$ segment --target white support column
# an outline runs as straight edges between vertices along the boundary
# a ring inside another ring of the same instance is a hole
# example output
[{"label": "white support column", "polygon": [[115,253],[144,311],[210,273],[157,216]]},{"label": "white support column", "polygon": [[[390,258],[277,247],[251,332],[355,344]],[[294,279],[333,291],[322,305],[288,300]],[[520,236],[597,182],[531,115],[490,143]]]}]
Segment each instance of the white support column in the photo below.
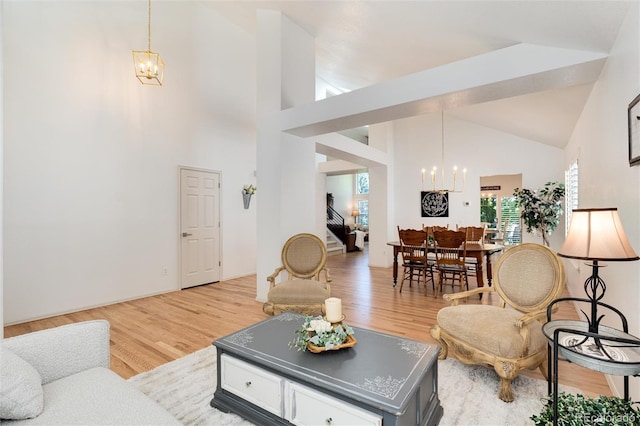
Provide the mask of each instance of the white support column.
[{"label": "white support column", "polygon": [[279,12],[264,10],[257,10],[257,180],[260,201],[257,212],[257,300],[266,301],[268,286],[266,279],[281,263],[281,248],[288,237],[299,232],[315,232],[317,213],[315,147],[313,141],[281,133],[281,109],[314,101],[315,57],[313,38]]},{"label": "white support column", "polygon": [[376,267],[390,267],[393,259],[393,248],[385,243],[397,240],[395,219],[393,209],[395,203],[392,190],[393,186],[393,126],[392,121],[380,124],[369,126],[369,143],[371,147],[387,153],[387,165],[382,165],[369,167],[370,192],[369,197],[369,265]]}]

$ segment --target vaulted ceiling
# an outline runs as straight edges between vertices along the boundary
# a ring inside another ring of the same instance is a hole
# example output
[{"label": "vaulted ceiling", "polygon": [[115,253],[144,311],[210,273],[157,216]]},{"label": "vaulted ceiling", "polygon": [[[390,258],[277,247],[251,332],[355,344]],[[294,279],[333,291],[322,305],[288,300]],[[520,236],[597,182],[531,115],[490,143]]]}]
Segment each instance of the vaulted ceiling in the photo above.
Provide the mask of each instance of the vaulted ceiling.
[{"label": "vaulted ceiling", "polygon": [[[316,64],[318,77],[341,91],[350,91],[521,43],[526,43],[609,54],[632,1],[531,1],[256,1],[214,1],[206,4],[249,32],[255,33],[257,8],[280,10],[316,38]],[[481,103],[460,106],[447,112],[460,118],[546,144],[559,147],[565,147],[594,83],[577,84],[569,81],[552,89],[521,95],[516,95]]]}]

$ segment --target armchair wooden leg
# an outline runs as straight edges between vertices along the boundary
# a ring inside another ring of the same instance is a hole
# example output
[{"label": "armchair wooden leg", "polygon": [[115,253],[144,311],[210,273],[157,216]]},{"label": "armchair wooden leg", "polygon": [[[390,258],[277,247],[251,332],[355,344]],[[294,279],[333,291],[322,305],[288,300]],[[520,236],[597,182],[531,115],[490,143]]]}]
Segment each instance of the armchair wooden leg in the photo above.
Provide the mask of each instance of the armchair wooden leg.
[{"label": "armchair wooden leg", "polygon": [[263,304],[263,312],[269,315],[274,315],[274,306],[272,303],[268,303],[268,302]]},{"label": "armchair wooden leg", "polygon": [[514,400],[514,395],[511,386],[511,379],[509,379],[501,378],[501,382],[499,392],[498,394],[499,398],[505,402],[513,402]]},{"label": "armchair wooden leg", "polygon": [[447,358],[448,354],[448,346],[445,340],[442,339],[440,334],[441,328],[437,325],[431,326],[430,332],[431,336],[437,341],[441,348],[441,351],[438,357],[439,360],[443,360]]},{"label": "armchair wooden leg", "polygon": [[494,364],[494,369],[496,373],[500,376],[501,380],[500,388],[498,394],[500,399],[506,402],[514,402],[514,396],[513,391],[511,385],[512,380],[518,375],[518,367],[514,363],[506,361],[499,361]]}]

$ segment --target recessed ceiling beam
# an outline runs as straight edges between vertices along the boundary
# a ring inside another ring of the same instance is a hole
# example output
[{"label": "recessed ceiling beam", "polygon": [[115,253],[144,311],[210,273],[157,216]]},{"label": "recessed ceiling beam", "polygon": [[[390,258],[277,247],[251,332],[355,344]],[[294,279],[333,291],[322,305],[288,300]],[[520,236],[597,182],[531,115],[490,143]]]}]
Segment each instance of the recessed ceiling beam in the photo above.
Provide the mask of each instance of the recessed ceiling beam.
[{"label": "recessed ceiling beam", "polygon": [[388,157],[387,153],[338,134],[329,134],[318,136],[313,139],[316,143],[316,153],[333,157],[360,165],[360,168],[388,165]]},{"label": "recessed ceiling beam", "polygon": [[519,44],[451,63],[308,104],[298,106],[281,111],[281,130],[302,137],[313,136],[350,129],[361,126],[409,117],[436,111],[496,100],[535,92],[588,83],[596,81],[607,58],[607,54],[526,44]]}]

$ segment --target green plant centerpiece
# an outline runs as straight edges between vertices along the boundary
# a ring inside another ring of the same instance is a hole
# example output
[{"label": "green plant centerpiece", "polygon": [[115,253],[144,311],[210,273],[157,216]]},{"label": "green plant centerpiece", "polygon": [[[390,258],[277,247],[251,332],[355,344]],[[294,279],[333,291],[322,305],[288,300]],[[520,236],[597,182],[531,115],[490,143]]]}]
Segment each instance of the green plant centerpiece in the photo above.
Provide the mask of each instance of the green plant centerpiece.
[{"label": "green plant centerpiece", "polygon": [[544,246],[549,246],[548,236],[555,230],[559,223],[560,217],[563,213],[562,200],[565,194],[565,189],[564,184],[556,182],[548,182],[542,189],[538,190],[522,189],[516,188],[513,194],[516,199],[517,206],[521,208],[520,215],[528,232],[541,234]]},{"label": "green plant centerpiece", "polygon": [[[608,396],[600,396],[596,398],[589,398],[579,394],[575,395],[561,391],[558,395],[558,426],[598,425],[607,426],[635,426],[640,424],[640,410],[634,407],[632,402],[618,397]],[[553,397],[549,396],[545,405],[539,414],[530,417],[536,426],[545,426],[553,424]]]},{"label": "green plant centerpiece", "polygon": [[309,344],[324,350],[329,350],[336,349],[345,344],[350,336],[354,335],[353,329],[348,325],[343,323],[333,324],[325,320],[320,316],[315,317],[307,315],[301,327],[295,331],[295,338],[289,342],[289,348],[295,348],[299,351],[305,351],[309,348]]}]

